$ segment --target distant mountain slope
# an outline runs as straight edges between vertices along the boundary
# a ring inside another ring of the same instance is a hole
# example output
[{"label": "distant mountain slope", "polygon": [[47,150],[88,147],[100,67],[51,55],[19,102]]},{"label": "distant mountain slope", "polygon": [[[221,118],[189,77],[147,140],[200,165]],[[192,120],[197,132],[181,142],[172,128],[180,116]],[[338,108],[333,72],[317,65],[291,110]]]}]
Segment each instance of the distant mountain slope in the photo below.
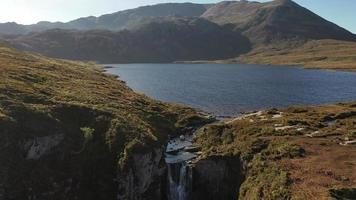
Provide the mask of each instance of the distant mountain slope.
[{"label": "distant mountain slope", "polygon": [[[141,21],[145,21],[150,18],[161,17],[173,16],[190,17],[198,17],[202,15],[207,9],[208,5],[188,3],[170,3],[166,4],[159,4],[152,6],[146,6],[135,9],[128,10],[106,15],[101,16],[97,18],[85,18],[69,22],[70,25],[77,27],[76,24],[81,24],[87,19],[92,22],[95,21],[94,26],[97,29],[120,30],[126,28],[136,27],[134,26],[139,23],[140,25]],[[93,29],[89,26],[84,29]]]},{"label": "distant mountain slope", "polygon": [[11,34],[25,34],[31,32],[38,32],[46,30],[59,28],[64,29],[88,30],[99,29],[115,31],[134,28],[160,17],[170,17],[174,16],[185,17],[201,17],[222,25],[227,25],[239,32],[243,32],[249,38],[256,43],[265,43],[282,40],[324,39],[351,40],[356,40],[355,35],[348,31],[324,19],[305,8],[290,0],[276,0],[264,3],[243,0],[241,1],[225,1],[215,4],[172,3],[159,4],[150,6],[145,6],[134,9],[126,10],[110,14],[103,15],[99,17],[84,17],[66,23],[58,22],[53,23],[49,22],[42,22],[32,25],[21,25],[14,23],[10,23],[0,24],[0,33]]},{"label": "distant mountain slope", "polygon": [[303,7],[290,0],[277,0],[265,3],[243,1],[228,1],[219,3],[209,8],[202,16],[202,17],[222,25],[230,24],[234,29],[243,32],[243,34],[247,36],[255,43],[266,43],[283,40],[319,39],[355,40],[355,35],[348,31],[324,19]]},{"label": "distant mountain slope", "polygon": [[160,18],[160,19],[143,25],[136,29],[129,31],[114,32],[103,30],[82,31],[64,30],[57,29],[23,36],[8,41],[11,45],[19,49],[37,52],[46,55],[53,57],[80,60],[93,60],[106,63],[113,62],[169,62],[183,60],[208,59],[218,59],[229,58],[243,53],[247,53],[250,49],[250,45],[248,39],[228,29],[219,26],[206,20],[198,18]]},{"label": "distant mountain slope", "polygon": [[179,3],[178,3],[168,3],[164,4],[159,4],[151,6],[145,6],[134,9],[126,10],[110,14],[103,15],[99,17],[92,17],[94,16],[80,18],[67,23],[57,22],[53,23],[44,21],[31,25],[21,25],[14,23],[8,23],[0,24],[0,33],[13,34],[25,34],[31,32],[36,32],[59,28],[62,29],[70,29],[85,30],[100,29],[116,31],[124,29],[128,29],[139,25],[150,19],[158,17],[178,16],[185,17],[199,17],[205,12],[210,5],[208,4]]},{"label": "distant mountain slope", "polygon": [[42,22],[34,25],[24,26],[13,23],[0,24],[0,39],[19,49],[37,52],[53,57],[70,59],[91,60],[103,62],[166,62],[188,60],[208,60],[234,58],[252,49],[262,49],[268,50],[272,44],[276,48],[285,50],[300,47],[311,41],[328,39],[343,41],[356,41],[356,35],[333,23],[326,20],[307,9],[290,0],[276,0],[264,3],[243,0],[241,1],[226,1],[215,4],[169,3],[146,6],[97,17],[90,17],[82,18],[66,23],[56,22],[58,23]]},{"label": "distant mountain slope", "polygon": [[285,48],[277,48],[274,46],[268,46],[254,49],[254,50],[247,54],[226,62],[235,62],[255,64],[269,64],[280,65],[303,66],[309,68],[316,68],[336,70],[356,71],[356,42],[352,42],[332,40],[313,40],[315,41],[310,41],[301,46],[287,49]]},{"label": "distant mountain slope", "polygon": [[3,34],[22,34],[27,32],[26,26],[18,24],[13,22],[8,22],[10,23],[0,23],[0,33]]},{"label": "distant mountain slope", "polygon": [[291,66],[302,66],[311,69],[326,69],[331,70],[352,71],[356,72],[356,42],[333,40],[326,39],[324,40],[315,40],[309,41],[303,44],[286,48],[285,46],[267,45],[256,47],[248,53],[237,57],[223,60],[207,61],[202,60],[200,61],[187,61],[183,63],[231,63],[258,64],[270,65]]}]

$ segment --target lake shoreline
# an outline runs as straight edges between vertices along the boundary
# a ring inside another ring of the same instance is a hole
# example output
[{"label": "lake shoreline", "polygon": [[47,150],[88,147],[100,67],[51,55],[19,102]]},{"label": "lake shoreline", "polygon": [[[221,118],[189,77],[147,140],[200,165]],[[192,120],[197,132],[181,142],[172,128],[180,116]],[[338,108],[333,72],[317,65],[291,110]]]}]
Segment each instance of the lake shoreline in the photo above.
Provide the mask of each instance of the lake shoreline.
[{"label": "lake shoreline", "polygon": [[237,65],[229,64],[225,65],[210,64],[206,65],[202,64],[197,65],[181,64],[106,64],[101,66],[104,73],[113,75],[120,80],[126,82],[126,84],[136,92],[143,94],[155,99],[165,102],[189,106],[203,111],[222,119],[232,118],[258,110],[277,108],[282,109],[294,105],[323,105],[356,100],[356,88],[352,86],[356,84],[356,73],[334,71],[332,72],[324,70],[306,70],[302,68],[293,66],[288,67],[252,65]]}]

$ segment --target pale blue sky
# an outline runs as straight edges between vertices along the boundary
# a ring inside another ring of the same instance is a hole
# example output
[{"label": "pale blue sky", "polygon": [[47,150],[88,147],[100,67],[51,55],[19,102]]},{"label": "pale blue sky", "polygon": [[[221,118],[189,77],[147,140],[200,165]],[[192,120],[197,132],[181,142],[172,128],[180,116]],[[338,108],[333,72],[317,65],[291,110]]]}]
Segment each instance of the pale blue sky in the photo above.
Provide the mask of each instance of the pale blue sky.
[{"label": "pale blue sky", "polygon": [[[139,6],[148,5],[159,3],[172,2],[186,2],[190,0],[1,0],[0,15],[0,22],[6,22],[13,21],[24,24],[29,24],[44,20],[49,21],[67,21],[81,17],[93,15],[96,16],[130,8],[134,8]],[[356,0],[294,0],[298,3],[327,19],[355,33],[356,33]],[[208,3],[219,2],[215,0],[191,0],[191,2],[198,3]],[[269,1],[267,0],[259,0],[262,1]]]}]

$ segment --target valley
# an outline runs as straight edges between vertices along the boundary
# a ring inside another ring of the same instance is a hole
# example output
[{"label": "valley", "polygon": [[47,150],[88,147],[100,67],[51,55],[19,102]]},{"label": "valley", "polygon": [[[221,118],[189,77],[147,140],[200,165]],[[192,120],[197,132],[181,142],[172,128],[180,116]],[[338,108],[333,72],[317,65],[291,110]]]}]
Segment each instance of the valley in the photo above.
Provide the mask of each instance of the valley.
[{"label": "valley", "polygon": [[356,35],[340,26],[329,21],[291,0],[277,0],[262,2],[240,0],[205,4],[189,3],[165,3],[124,10],[99,16],[82,17],[68,22],[42,22],[26,25],[10,22],[0,24],[0,200],[199,200],[236,199],[245,200],[351,200],[356,198]]}]

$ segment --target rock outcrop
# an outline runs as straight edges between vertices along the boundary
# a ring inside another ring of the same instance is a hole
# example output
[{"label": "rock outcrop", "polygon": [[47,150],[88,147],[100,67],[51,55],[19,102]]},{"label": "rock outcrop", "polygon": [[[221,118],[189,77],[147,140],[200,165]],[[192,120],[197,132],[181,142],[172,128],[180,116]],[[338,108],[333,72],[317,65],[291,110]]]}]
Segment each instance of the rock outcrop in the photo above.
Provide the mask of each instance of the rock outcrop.
[{"label": "rock outcrop", "polygon": [[212,200],[219,199],[232,200],[237,199],[239,192],[240,186],[244,180],[244,171],[241,163],[239,157],[218,156],[214,156],[201,160],[194,164],[193,171],[193,178],[192,199],[203,199]]},{"label": "rock outcrop", "polygon": [[163,158],[163,149],[156,149],[151,152],[146,153],[142,154],[134,154],[130,157],[128,162],[129,166],[119,172],[117,177],[118,185],[118,190],[117,199],[120,200],[133,199],[131,200],[146,199],[162,199],[164,195],[165,191],[164,184],[166,167]]}]

